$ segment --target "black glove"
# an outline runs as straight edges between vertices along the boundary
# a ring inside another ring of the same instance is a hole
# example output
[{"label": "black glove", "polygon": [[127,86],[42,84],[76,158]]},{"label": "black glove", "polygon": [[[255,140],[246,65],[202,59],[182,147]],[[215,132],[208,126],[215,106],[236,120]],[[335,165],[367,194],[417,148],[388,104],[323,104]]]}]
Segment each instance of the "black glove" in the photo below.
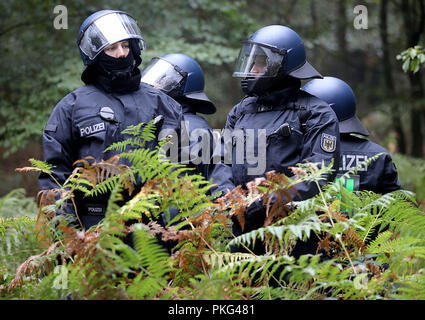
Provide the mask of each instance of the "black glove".
[{"label": "black glove", "polygon": [[[161,213],[160,216],[160,223],[164,228],[168,223],[168,222],[174,219],[179,213],[179,209],[174,207],[169,207],[169,213],[170,219],[168,220],[167,216],[165,213]],[[179,221],[175,222],[171,225],[175,225],[179,223]]]},{"label": "black glove", "polygon": [[256,200],[250,205],[245,209],[244,218],[245,216],[245,223],[243,233],[245,233],[259,228],[263,226],[266,217],[267,205],[268,202],[270,207],[271,208],[277,199],[278,196],[273,192],[268,195],[266,203],[263,197]]},{"label": "black glove", "polygon": [[245,219],[243,230],[236,215],[232,215],[233,227],[233,234],[236,236],[240,235],[243,233],[249,232],[253,230],[257,229],[263,226],[265,218],[265,213],[266,211],[263,205],[263,199],[261,198],[255,201],[245,209],[244,216],[244,221]]}]

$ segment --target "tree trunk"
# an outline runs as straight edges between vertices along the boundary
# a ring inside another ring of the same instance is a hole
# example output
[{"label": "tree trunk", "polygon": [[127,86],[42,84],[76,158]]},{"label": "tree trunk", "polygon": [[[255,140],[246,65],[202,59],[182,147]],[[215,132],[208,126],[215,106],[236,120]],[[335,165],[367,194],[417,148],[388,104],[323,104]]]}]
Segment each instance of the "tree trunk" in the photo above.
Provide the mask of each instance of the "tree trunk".
[{"label": "tree trunk", "polygon": [[402,126],[398,104],[393,102],[395,95],[395,88],[394,81],[392,73],[392,65],[390,55],[390,47],[388,39],[388,0],[381,0],[380,7],[380,34],[382,46],[383,55],[382,59],[387,99],[390,107],[392,127],[395,133],[396,137],[396,143],[397,151],[403,154],[407,154],[406,142]]},{"label": "tree trunk", "polygon": [[[419,41],[424,30],[425,22],[425,7],[424,0],[402,0],[400,6],[403,17],[404,27],[406,34],[406,43],[408,48],[418,45]],[[419,108],[415,105],[411,107],[410,117],[412,141],[410,154],[415,157],[423,157],[423,135],[421,126],[424,109],[423,107]],[[420,71],[415,74],[409,71],[410,91],[410,96],[414,103],[424,98],[424,91],[421,77],[421,73]]]},{"label": "tree trunk", "polygon": [[348,49],[346,36],[347,32],[347,23],[346,4],[346,0],[338,0],[337,5],[338,19],[337,17],[336,24],[337,28],[336,33],[337,42],[339,55],[340,55],[340,68],[339,72],[341,78],[348,74],[347,65],[348,67]]},{"label": "tree trunk", "polygon": [[310,4],[310,11],[312,26],[314,32],[318,32],[319,30],[318,19],[317,14],[316,3],[315,1],[311,1]]},{"label": "tree trunk", "polygon": [[413,101],[413,105],[410,114],[411,129],[412,139],[412,147],[411,154],[413,157],[422,158],[423,154],[423,139],[422,126],[423,106],[417,106],[417,101],[424,99],[424,93],[421,74],[422,73],[418,72],[414,74],[409,72],[409,77],[411,88],[411,97]]}]

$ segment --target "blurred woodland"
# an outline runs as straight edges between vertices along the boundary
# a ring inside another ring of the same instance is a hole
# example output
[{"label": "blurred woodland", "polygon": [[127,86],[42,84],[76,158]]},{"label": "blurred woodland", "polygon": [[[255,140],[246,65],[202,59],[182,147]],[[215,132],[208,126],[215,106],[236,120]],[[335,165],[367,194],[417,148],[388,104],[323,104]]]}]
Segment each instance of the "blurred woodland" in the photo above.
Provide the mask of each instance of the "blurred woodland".
[{"label": "blurred woodland", "polygon": [[[293,28],[304,40],[308,61],[324,75],[339,77],[349,83],[357,96],[357,114],[371,133],[371,139],[389,149],[397,164],[401,182],[410,189],[416,188],[416,180],[425,175],[425,166],[421,160],[425,154],[425,113],[424,100],[425,92],[423,74],[419,65],[415,66],[415,72],[402,70],[403,61],[396,58],[401,52],[419,45],[424,41],[425,13],[425,0],[329,0],[324,1],[304,0],[208,0],[106,1],[92,0],[62,1],[28,0],[22,1],[4,0],[0,3],[0,42],[2,57],[0,68],[0,150],[2,154],[0,165],[0,196],[15,188],[23,186],[31,196],[38,192],[37,176],[15,174],[14,168],[28,165],[28,158],[42,159],[41,138],[42,130],[54,106],[66,94],[82,85],[80,75],[83,67],[76,44],[78,29],[87,16],[100,9],[118,9],[128,12],[138,20],[148,48],[142,54],[142,68],[155,56],[176,52],[186,53],[196,59],[202,66],[206,79],[206,92],[217,107],[217,113],[206,117],[212,128],[219,129],[223,127],[228,111],[243,97],[238,80],[231,76],[242,41],[259,28],[271,24],[281,24]],[[66,17],[59,21],[66,29],[55,28],[54,22],[60,14],[54,8],[59,5],[66,9]]]}]

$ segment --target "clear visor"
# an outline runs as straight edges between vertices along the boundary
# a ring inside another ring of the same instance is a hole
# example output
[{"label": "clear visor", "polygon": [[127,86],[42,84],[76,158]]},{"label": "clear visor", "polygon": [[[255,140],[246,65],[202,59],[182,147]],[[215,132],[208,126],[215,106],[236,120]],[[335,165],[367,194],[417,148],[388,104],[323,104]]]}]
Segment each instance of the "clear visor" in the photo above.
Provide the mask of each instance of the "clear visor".
[{"label": "clear visor", "polygon": [[244,43],[239,55],[233,77],[272,77],[276,76],[282,64],[285,55],[275,50],[266,47],[259,44],[252,43],[248,43]]},{"label": "clear visor", "polygon": [[92,60],[106,47],[114,43],[127,39],[131,39],[133,38],[141,40],[142,44],[140,45],[143,51],[145,48],[145,43],[136,21],[129,15],[122,13],[112,13],[101,17],[93,22],[84,32],[80,42],[79,47],[85,55],[86,55]]},{"label": "clear visor", "polygon": [[184,75],[177,70],[173,65],[166,61],[162,59],[158,58],[154,58],[147,67],[143,70],[141,78],[141,82],[146,83],[158,89],[160,89],[166,92],[169,92],[177,86],[181,82],[184,77]]}]

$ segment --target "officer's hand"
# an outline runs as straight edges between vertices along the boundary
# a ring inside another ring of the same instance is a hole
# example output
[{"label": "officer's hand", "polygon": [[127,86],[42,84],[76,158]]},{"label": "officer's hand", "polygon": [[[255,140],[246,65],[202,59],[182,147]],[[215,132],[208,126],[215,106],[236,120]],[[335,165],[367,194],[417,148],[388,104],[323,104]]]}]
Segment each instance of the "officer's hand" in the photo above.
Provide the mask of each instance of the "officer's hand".
[{"label": "officer's hand", "polygon": [[252,204],[247,207],[246,207],[244,215],[245,215],[245,219],[250,219],[255,218],[256,215],[260,212],[264,210],[265,208],[263,204],[263,198],[258,198],[260,199],[255,200]]},{"label": "officer's hand", "polygon": [[[268,204],[270,208],[271,208],[276,201],[277,201],[278,197],[273,191],[272,193],[268,194],[266,201],[263,197],[260,198],[255,201],[249,206],[245,209],[245,218],[248,223],[255,223],[260,220],[258,219],[263,219],[262,223],[263,222],[264,222],[266,210],[267,210],[267,204]],[[285,196],[285,199],[280,200],[285,202],[287,202]]]},{"label": "officer's hand", "polygon": [[265,214],[266,210],[264,205],[263,204],[263,198],[259,198],[246,208],[245,211],[244,215],[245,221],[244,231],[246,232],[259,228],[263,226],[266,215]]},{"label": "officer's hand", "polygon": [[78,224],[76,217],[75,211],[73,205],[71,201],[67,201],[63,206],[63,207],[60,206],[56,211],[56,216],[61,216],[71,223],[75,223]]}]

